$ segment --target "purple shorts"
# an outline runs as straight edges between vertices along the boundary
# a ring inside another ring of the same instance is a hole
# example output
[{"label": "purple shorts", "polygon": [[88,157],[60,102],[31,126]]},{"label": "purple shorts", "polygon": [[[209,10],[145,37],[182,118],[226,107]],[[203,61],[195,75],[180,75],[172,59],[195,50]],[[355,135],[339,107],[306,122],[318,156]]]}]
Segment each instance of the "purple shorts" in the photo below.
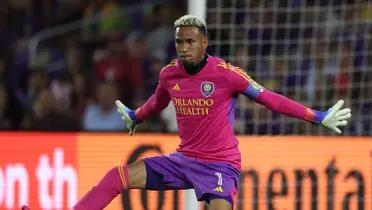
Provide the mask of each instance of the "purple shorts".
[{"label": "purple shorts", "polygon": [[206,162],[190,157],[185,156],[181,153],[177,152],[167,155],[157,156],[144,159],[146,165],[147,175],[146,189],[153,190],[191,189],[195,190],[197,199],[200,201],[205,200],[209,203],[211,199],[222,198],[229,201],[233,205],[235,196],[238,186],[240,176],[240,172],[231,165],[227,163],[219,162]]}]

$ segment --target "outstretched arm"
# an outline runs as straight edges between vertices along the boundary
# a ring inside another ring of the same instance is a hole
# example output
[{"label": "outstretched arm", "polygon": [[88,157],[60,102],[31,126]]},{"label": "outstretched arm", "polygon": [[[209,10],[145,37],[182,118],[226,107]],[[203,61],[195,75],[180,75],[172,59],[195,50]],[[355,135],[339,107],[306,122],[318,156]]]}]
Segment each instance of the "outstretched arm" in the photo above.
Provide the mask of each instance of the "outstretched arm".
[{"label": "outstretched arm", "polygon": [[342,100],[339,101],[327,111],[325,112],[320,111],[309,108],[293,100],[264,88],[247,75],[245,71],[238,67],[232,65],[223,61],[221,61],[216,65],[226,70],[226,77],[231,85],[233,94],[237,93],[241,93],[271,110],[277,112],[293,117],[301,119],[318,124],[320,124],[334,131],[340,135],[341,131],[337,126],[346,126],[348,118],[351,118],[351,109],[347,108],[341,109],[344,103]]},{"label": "outstretched arm", "polygon": [[340,135],[341,131],[337,126],[343,126],[347,125],[347,121],[351,116],[351,109],[347,108],[341,109],[345,101],[340,100],[333,106],[329,110],[325,112],[320,111],[309,108],[299,103],[281,95],[273,92],[264,88],[257,84],[254,80],[250,79],[250,82],[244,94],[245,95],[268,108],[268,109],[293,117],[306,120],[307,121],[322,125],[334,131]]}]

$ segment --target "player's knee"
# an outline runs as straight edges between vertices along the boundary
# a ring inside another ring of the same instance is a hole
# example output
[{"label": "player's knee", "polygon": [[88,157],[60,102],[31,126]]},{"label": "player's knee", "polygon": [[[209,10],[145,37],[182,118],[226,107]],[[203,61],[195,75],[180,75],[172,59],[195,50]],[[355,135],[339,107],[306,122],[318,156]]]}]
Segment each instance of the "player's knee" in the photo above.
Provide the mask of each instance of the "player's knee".
[{"label": "player's knee", "polygon": [[233,202],[234,202],[231,196],[217,196],[209,195],[211,196],[207,196],[206,202],[210,205],[208,205],[208,210],[232,210],[233,208]]},{"label": "player's knee", "polygon": [[233,208],[231,204],[227,201],[223,199],[215,199],[217,200],[213,200],[208,206],[208,210],[232,210]]}]

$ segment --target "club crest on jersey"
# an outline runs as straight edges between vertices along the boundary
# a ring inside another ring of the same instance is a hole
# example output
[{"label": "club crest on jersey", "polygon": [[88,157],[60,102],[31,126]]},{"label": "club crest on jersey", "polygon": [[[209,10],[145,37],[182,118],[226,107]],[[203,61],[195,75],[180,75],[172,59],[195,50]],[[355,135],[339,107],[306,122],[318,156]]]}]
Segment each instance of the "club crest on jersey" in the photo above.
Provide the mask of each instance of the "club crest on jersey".
[{"label": "club crest on jersey", "polygon": [[215,88],[213,83],[211,82],[203,82],[201,85],[201,92],[203,96],[208,97],[213,94]]}]

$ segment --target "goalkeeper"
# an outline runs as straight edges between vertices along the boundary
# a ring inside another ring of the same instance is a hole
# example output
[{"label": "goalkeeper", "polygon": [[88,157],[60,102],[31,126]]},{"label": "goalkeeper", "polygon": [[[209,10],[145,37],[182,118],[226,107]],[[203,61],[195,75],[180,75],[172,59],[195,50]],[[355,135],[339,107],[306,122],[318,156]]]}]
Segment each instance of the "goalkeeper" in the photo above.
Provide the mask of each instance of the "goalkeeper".
[{"label": "goalkeeper", "polygon": [[207,29],[203,19],[190,15],[186,15],[175,21],[175,47],[179,58],[173,61],[161,70],[158,85],[156,91],[142,106],[135,110],[131,110],[119,101],[116,101],[117,108],[129,130],[129,134],[133,135],[137,126],[152,115],[161,111],[172,101],[176,109],[180,140],[179,146],[174,153],[142,159],[128,166],[119,166],[110,170],[94,188],[90,191],[75,205],[74,210],[90,210],[103,209],[116,196],[124,190],[137,188],[138,189],[160,190],[177,189],[194,189],[198,200],[207,202],[210,210],[232,210],[238,185],[241,166],[241,157],[237,140],[234,136],[234,106],[239,93],[243,95],[273,111],[323,126],[339,134],[341,133],[340,126],[345,126],[351,116],[349,108],[342,108],[344,103],[342,99],[325,112],[312,109],[276,93],[264,88],[247,75],[245,71],[205,52],[208,45]]}]

